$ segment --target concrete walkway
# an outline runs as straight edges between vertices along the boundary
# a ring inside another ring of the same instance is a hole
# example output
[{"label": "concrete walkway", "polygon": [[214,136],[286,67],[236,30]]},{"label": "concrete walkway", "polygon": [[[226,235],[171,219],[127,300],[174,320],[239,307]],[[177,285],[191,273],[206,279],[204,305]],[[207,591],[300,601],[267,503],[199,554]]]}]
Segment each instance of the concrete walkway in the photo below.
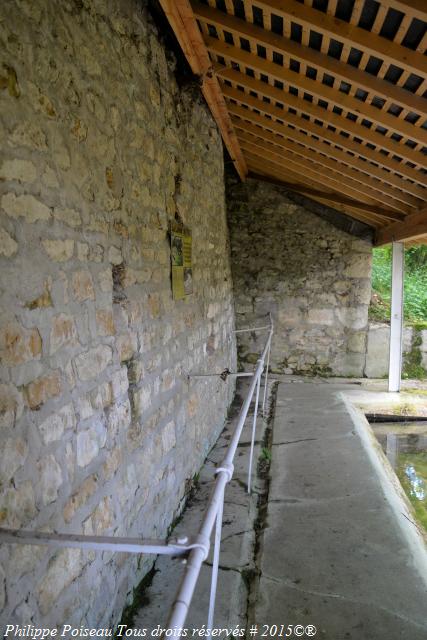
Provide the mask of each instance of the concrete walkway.
[{"label": "concrete walkway", "polygon": [[[311,381],[281,376],[277,385],[274,418],[269,424],[258,418],[256,457],[263,462],[254,473],[254,490],[251,496],[246,493],[247,470],[252,416],[248,418],[235,461],[236,474],[226,491],[215,628],[258,625],[258,634],[246,638],[262,640],[263,625],[285,625],[281,637],[312,637],[333,640],[427,640],[427,553],[408,518],[409,514],[393,483],[393,473],[386,471],[375,451],[378,445],[370,440],[370,427],[345,398],[359,405],[370,402],[370,392],[357,385],[334,381]],[[147,636],[159,625],[164,625],[183,571],[181,561],[158,557],[152,582],[144,592],[132,625],[135,629],[146,628]],[[237,413],[249,383],[242,379],[234,405],[234,413],[201,470],[198,490],[190,502],[174,532],[176,536],[197,531],[212,487],[215,467],[222,460],[235,426]],[[189,629],[201,629],[207,618],[212,558],[211,554],[202,570],[186,624]],[[265,475],[269,445],[273,451],[268,481]],[[307,624],[316,627],[316,636],[307,635]],[[288,625],[301,625],[289,636]]]},{"label": "concrete walkway", "polygon": [[279,384],[273,430],[273,447],[266,527],[263,534],[260,568],[261,575],[255,599],[253,619],[257,624],[314,625],[317,629],[316,637],[331,640],[425,640],[427,636],[427,577],[425,573],[425,551],[419,546],[418,554],[399,522],[399,514],[391,505],[397,498],[381,486],[379,474],[362,442],[357,416],[351,414],[341,394],[361,387],[347,385],[300,382]]}]

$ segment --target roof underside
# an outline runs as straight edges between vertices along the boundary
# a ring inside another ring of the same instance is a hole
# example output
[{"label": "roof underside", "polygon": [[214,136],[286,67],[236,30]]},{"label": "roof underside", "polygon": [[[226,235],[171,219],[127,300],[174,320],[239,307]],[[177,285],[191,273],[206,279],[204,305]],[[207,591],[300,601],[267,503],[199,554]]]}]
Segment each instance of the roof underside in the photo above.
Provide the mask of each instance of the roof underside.
[{"label": "roof underside", "polygon": [[278,181],[288,188],[341,211],[375,228],[377,245],[396,240],[427,243],[427,173],[425,166],[427,151],[427,0],[235,0],[159,0],[194,73],[200,76],[203,93],[220,128],[224,142],[242,179],[251,175]]}]

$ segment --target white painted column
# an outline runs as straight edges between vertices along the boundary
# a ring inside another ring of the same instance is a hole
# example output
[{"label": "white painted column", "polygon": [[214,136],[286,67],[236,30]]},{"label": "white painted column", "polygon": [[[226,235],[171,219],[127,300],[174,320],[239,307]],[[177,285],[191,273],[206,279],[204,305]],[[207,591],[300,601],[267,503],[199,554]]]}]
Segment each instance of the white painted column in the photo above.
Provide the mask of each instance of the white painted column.
[{"label": "white painted column", "polygon": [[391,306],[390,341],[389,364],[389,384],[388,388],[390,392],[396,392],[400,391],[401,381],[402,355],[403,327],[403,287],[404,265],[404,245],[400,242],[393,242],[392,249],[392,283]]}]

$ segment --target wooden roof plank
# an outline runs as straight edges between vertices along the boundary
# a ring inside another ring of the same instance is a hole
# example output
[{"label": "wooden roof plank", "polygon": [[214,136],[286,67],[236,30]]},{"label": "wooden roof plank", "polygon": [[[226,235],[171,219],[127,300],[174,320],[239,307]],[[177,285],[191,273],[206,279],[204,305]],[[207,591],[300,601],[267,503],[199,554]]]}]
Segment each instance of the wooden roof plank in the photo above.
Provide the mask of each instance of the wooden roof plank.
[{"label": "wooden roof plank", "polygon": [[[358,219],[378,228],[384,225],[384,219],[373,214],[357,208],[357,204],[353,201],[349,204],[341,202],[340,194],[328,192],[319,192],[319,195],[315,195],[316,186],[310,180],[304,179],[304,184],[296,182],[299,177],[287,170],[279,171],[272,167],[255,156],[248,156],[248,163],[249,173],[254,172],[260,176],[264,176],[265,181],[277,183],[295,184],[295,191],[335,209],[341,211],[347,215]],[[306,193],[307,189],[311,190],[311,193]]]},{"label": "wooden roof plank", "polygon": [[427,6],[425,0],[381,0],[381,4],[386,7],[394,9],[403,13],[408,16],[412,18],[416,18],[425,22],[427,21]]},{"label": "wooden roof plank", "polygon": [[[313,163],[321,165],[325,169],[330,170],[334,173],[338,173],[347,179],[347,184],[356,190],[376,200],[382,204],[388,204],[388,206],[400,212],[410,213],[411,209],[394,199],[392,192],[385,194],[380,190],[378,190],[378,182],[369,181],[368,177],[353,171],[340,163],[326,158],[318,153],[291,140],[287,140],[242,120],[232,119],[239,140],[247,134],[251,136],[255,136],[262,140],[267,144],[272,144],[280,148],[286,149],[302,157],[309,163]],[[305,143],[309,142],[309,138]]]},{"label": "wooden roof plank", "polygon": [[[214,9],[193,0],[192,5],[196,17],[216,26],[220,26],[233,33],[237,33],[257,41],[265,46],[270,46],[275,50],[334,76],[341,81],[345,81],[374,95],[393,102],[425,118],[425,99],[366,72],[315,50],[256,26],[247,24],[243,20]],[[364,103],[359,101],[359,107]]]},{"label": "wooden roof plank", "polygon": [[[304,178],[309,178],[312,182],[317,184],[324,188],[326,187],[337,193],[337,201],[351,203],[366,211],[390,220],[403,220],[405,216],[387,209],[378,206],[367,197],[362,202],[359,198],[359,194],[348,187],[337,182],[330,176],[324,175],[323,178],[314,171],[296,161],[293,157],[279,155],[272,151],[267,151],[264,147],[245,141],[241,142],[242,149],[251,154],[278,165],[279,169],[283,169],[284,161],[289,160],[295,165],[302,167]],[[285,164],[286,171],[291,171],[289,164]],[[294,175],[298,175],[297,171],[293,171]]]},{"label": "wooden roof plank", "polygon": [[377,188],[385,194],[389,194],[389,188],[393,188],[393,196],[405,204],[409,202],[415,206],[420,207],[427,198],[427,190],[413,184],[362,159],[349,154],[333,146],[293,128],[287,127],[241,106],[230,103],[229,109],[232,119],[236,117],[257,125],[260,131],[271,132],[300,143],[312,148],[320,154],[324,154],[333,159],[339,161],[361,173],[369,180],[373,176],[379,178],[376,182]]},{"label": "wooden roof plank", "polygon": [[[379,165],[404,176],[414,181],[424,187],[427,187],[427,177],[414,169],[385,156],[375,151],[316,124],[293,115],[268,103],[255,98],[239,90],[223,86],[223,92],[226,98],[230,98],[253,109],[257,109],[262,113],[292,124],[302,130],[308,131],[322,139],[327,140],[344,148],[350,150],[360,156],[377,163]],[[265,90],[274,89],[267,84]],[[302,108],[299,103],[298,109]]]},{"label": "wooden roof plank", "polygon": [[[302,100],[284,91],[276,89],[275,93],[281,95],[281,103],[287,103],[304,112],[345,131],[350,135],[360,138],[410,162],[419,166],[424,166],[425,159],[422,154],[375,131],[374,127],[368,128],[358,123],[315,105],[306,100]],[[290,85],[302,87],[306,92],[325,97],[329,93],[325,90],[334,91],[324,85],[297,74],[283,67],[214,38],[206,38],[206,45],[208,50],[246,66],[253,68],[273,78]],[[406,123],[406,125],[418,132],[420,129]],[[391,116],[387,116],[399,123],[403,122]],[[357,108],[362,109],[365,104],[359,103]],[[370,107],[370,109],[380,114],[380,110]],[[427,131],[423,130],[423,137],[427,135]]]},{"label": "wooden roof plank", "polygon": [[[379,246],[395,241],[405,241],[417,239],[427,235],[427,208],[424,208],[416,213],[410,215],[402,222],[388,225],[377,232],[374,245]],[[427,245],[427,240],[425,242]]]},{"label": "wooden roof plank", "polygon": [[257,7],[271,11],[275,14],[286,19],[290,19],[301,25],[306,25],[311,29],[370,54],[400,68],[405,69],[422,77],[427,76],[427,61],[425,57],[416,52],[401,46],[380,36],[307,6],[299,3],[295,0],[256,0]]}]

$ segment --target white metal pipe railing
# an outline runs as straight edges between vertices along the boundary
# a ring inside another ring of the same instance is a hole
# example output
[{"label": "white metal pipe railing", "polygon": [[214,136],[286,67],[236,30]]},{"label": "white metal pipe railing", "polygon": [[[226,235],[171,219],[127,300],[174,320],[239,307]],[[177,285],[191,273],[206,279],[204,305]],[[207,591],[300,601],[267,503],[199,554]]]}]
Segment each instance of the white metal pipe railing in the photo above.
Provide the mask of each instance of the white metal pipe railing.
[{"label": "white metal pipe railing", "polygon": [[[273,325],[271,320],[269,335],[265,346],[254,373],[249,390],[240,412],[237,424],[227,450],[224,460],[217,469],[217,478],[197,539],[203,544],[207,539],[206,558],[209,550],[209,542],[218,512],[223,504],[225,485],[231,480],[234,471],[233,462],[255,389],[257,388],[259,396],[259,384],[264,368],[265,359],[269,351],[273,332]],[[205,558],[201,548],[196,548],[190,552],[183,579],[172,607],[172,611],[168,621],[165,634],[177,636],[184,625],[202,564]],[[252,470],[253,445],[251,451],[249,464]],[[216,584],[211,590],[211,594],[216,594]],[[256,426],[256,412],[253,422]],[[254,441],[254,427],[251,440]],[[210,611],[214,604],[211,600]]]},{"label": "white metal pipe railing", "polygon": [[183,577],[169,617],[165,634],[169,630],[174,630],[173,635],[177,637],[184,625],[202,565],[208,556],[210,548],[210,539],[215,525],[215,537],[208,620],[208,628],[212,629],[217,585],[225,486],[232,479],[234,470],[233,462],[255,390],[256,394],[252,428],[248,478],[248,492],[251,492],[251,478],[261,377],[263,373],[266,357],[265,387],[263,397],[263,415],[265,415],[266,391],[268,376],[268,368],[273,330],[273,323],[270,315],[270,326],[237,331],[257,331],[269,329],[267,341],[253,373],[244,374],[252,377],[250,387],[238,416],[237,424],[227,449],[223,462],[217,467],[215,483],[197,536],[193,537],[184,536],[163,541],[137,538],[48,533],[0,528],[0,543],[10,543],[44,545],[55,547],[70,547],[106,551],[178,556],[188,554]]}]

